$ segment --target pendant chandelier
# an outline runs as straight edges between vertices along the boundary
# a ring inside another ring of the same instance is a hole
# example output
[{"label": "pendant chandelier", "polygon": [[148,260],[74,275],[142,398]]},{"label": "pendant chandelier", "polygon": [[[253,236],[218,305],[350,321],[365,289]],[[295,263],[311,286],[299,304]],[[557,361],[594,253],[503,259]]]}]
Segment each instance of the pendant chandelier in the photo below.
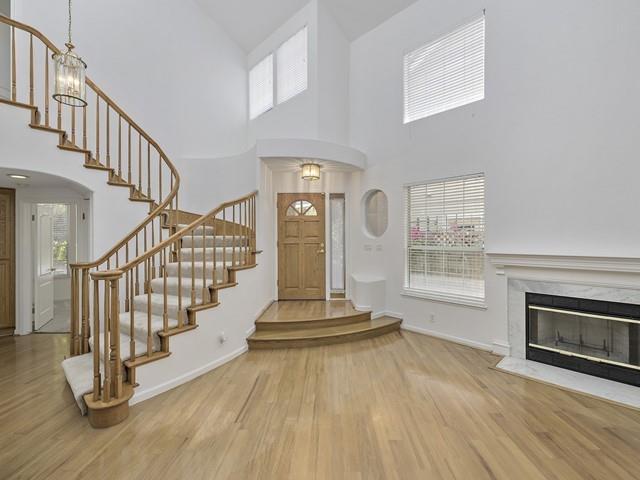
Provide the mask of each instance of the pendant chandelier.
[{"label": "pendant chandelier", "polygon": [[74,46],[71,40],[71,0],[69,0],[68,9],[68,42],[66,43],[67,51],[63,53],[54,54],[53,59],[55,63],[55,92],[52,97],[58,102],[75,107],[85,107],[87,104],[86,100],[85,71],[87,66],[83,60],[73,52]]},{"label": "pendant chandelier", "polygon": [[302,179],[311,181],[320,180],[320,165],[312,162],[308,162],[301,165],[302,173]]}]

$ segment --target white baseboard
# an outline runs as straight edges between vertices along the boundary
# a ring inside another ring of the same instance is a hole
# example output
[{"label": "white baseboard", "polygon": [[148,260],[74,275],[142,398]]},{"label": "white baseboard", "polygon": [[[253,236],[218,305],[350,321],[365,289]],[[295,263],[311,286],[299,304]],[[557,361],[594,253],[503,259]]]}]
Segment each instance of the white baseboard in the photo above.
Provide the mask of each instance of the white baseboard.
[{"label": "white baseboard", "polygon": [[358,305],[354,303],[353,304],[353,300],[352,300],[352,304],[355,310],[367,312],[365,311],[370,311],[372,310],[372,306]]},{"label": "white baseboard", "polygon": [[498,355],[505,356],[505,357],[510,356],[510,353],[511,349],[509,344],[502,341],[497,340],[493,340],[493,347],[492,352]]},{"label": "white baseboard", "polygon": [[172,379],[169,381],[145,390],[136,391],[130,402],[130,406],[158,395],[179,386],[192,380],[234,359],[249,350],[246,344],[235,350],[224,356],[184,374]]},{"label": "white baseboard", "polygon": [[403,319],[403,315],[400,313],[388,311],[383,311],[381,312],[372,313],[372,314],[371,318],[374,319],[386,316],[398,319]]},{"label": "white baseboard", "polygon": [[492,345],[443,333],[414,326],[402,323],[401,329],[416,333],[434,337],[460,344],[481,350],[503,355],[504,354],[497,351],[497,347],[502,349],[506,346],[496,342]]}]

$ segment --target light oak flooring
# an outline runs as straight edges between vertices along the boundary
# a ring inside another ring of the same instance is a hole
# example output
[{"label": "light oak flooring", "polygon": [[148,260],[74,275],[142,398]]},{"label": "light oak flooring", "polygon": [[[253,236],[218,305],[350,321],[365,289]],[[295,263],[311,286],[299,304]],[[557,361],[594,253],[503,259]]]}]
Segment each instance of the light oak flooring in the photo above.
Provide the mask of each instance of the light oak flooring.
[{"label": "light oak flooring", "polygon": [[400,332],[364,341],[306,349],[253,351],[183,386],[132,407],[129,420],[107,430],[93,430],[80,415],[58,364],[68,348],[65,335],[39,335],[0,339],[0,478],[93,479],[409,479],[640,479],[640,413],[489,369],[499,358],[480,351],[412,333]]},{"label": "light oak flooring", "polygon": [[288,322],[310,321],[349,316],[361,314],[362,312],[355,310],[350,300],[337,300],[325,301],[319,300],[313,301],[304,300],[300,301],[275,301],[260,317],[256,323],[258,324]]}]

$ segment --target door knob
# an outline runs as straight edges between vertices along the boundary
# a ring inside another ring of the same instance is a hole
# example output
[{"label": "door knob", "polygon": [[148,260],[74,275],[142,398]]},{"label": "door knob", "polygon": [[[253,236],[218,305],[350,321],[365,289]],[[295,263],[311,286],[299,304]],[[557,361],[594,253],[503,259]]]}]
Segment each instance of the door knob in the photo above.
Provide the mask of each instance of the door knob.
[{"label": "door knob", "polygon": [[316,252],[319,254],[325,253],[325,250],[323,249],[319,250]]}]

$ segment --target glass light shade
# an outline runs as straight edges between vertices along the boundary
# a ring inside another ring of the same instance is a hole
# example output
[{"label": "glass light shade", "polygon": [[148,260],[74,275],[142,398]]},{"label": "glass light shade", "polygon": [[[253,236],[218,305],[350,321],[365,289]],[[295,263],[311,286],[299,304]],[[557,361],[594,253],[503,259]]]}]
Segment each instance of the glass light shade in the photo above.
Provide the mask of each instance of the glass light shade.
[{"label": "glass light shade", "polygon": [[315,163],[307,163],[302,165],[302,180],[310,180],[312,181],[320,179],[320,165]]},{"label": "glass light shade", "polygon": [[53,59],[55,63],[55,92],[52,97],[59,102],[75,107],[83,107],[87,105],[86,98],[85,72],[86,66],[85,62],[72,51],[74,45],[66,44],[68,49],[66,52],[53,55]]}]

